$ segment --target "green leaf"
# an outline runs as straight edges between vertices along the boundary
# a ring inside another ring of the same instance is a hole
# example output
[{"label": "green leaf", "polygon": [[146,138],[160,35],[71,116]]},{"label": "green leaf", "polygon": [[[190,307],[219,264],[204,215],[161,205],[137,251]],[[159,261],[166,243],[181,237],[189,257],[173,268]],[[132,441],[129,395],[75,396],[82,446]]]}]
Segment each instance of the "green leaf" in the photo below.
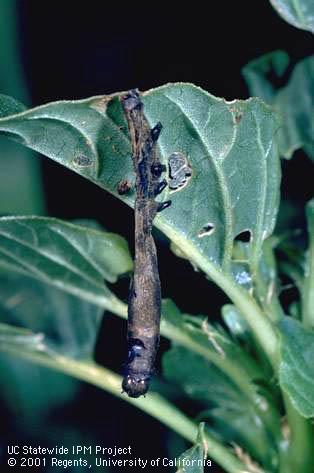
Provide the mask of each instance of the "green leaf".
[{"label": "green leaf", "polygon": [[[264,241],[262,252],[256,272],[251,279],[248,278],[249,287],[256,300],[258,300],[263,309],[266,314],[272,321],[276,322],[284,315],[278,298],[278,277],[274,252],[274,247],[277,241],[273,236]],[[247,243],[239,241],[237,241],[234,250],[234,261],[238,263],[238,275],[235,277],[240,277],[244,278],[248,273],[247,265],[250,258],[250,253],[251,249]]]},{"label": "green leaf", "polygon": [[175,305],[172,300],[167,299],[163,301],[162,308],[163,318],[162,316],[161,327],[162,333],[174,342],[191,350],[216,366],[229,376],[235,379],[244,390],[252,384],[252,380],[263,379],[263,372],[254,361],[239,344],[232,340],[221,326],[208,323],[207,317],[201,316],[193,316],[181,313]]},{"label": "green leaf", "polygon": [[177,460],[177,464],[178,468],[176,473],[204,473],[204,466],[211,467],[211,460],[206,459],[207,453],[207,445],[206,438],[204,432],[205,424],[201,422],[199,426],[198,435],[195,444],[189,449],[182,454],[180,456]]},{"label": "green leaf", "polygon": [[[145,113],[151,125],[161,120],[164,128],[159,143],[162,159],[166,163],[170,153],[181,152],[186,156],[192,168],[193,175],[186,186],[171,194],[172,206],[155,218],[156,225],[189,255],[189,244],[212,264],[220,265],[227,270],[230,266],[234,238],[243,231],[248,230],[252,235],[252,265],[256,265],[263,240],[272,233],[277,213],[280,170],[273,138],[277,126],[275,117],[271,110],[258,99],[228,102],[216,98],[196,87],[188,84],[173,84],[144,93]],[[51,103],[17,115],[0,120],[0,130],[24,142],[28,146],[77,172],[132,205],[135,194],[118,196],[117,185],[123,178],[132,180],[133,172],[130,156],[131,150],[127,128],[122,112],[118,95],[97,97],[79,101]],[[213,231],[205,232],[209,225],[213,225]],[[166,199],[169,190],[164,193]]]},{"label": "green leaf", "polygon": [[[48,357],[49,363],[55,364],[55,357],[66,356],[72,359],[92,359],[97,334],[103,311],[101,307],[96,307],[95,303],[113,310],[120,303],[104,284],[104,279],[110,282],[115,282],[118,276],[131,269],[132,263],[125,240],[116,235],[105,233],[90,227],[91,222],[80,222],[80,224],[71,224],[53,219],[34,217],[7,217],[0,219],[0,316],[1,323],[0,348],[4,351],[22,351],[31,357],[42,352]],[[39,416],[48,409],[65,402],[73,395],[78,385],[71,379],[37,366],[31,365],[1,353],[0,360],[0,380],[3,386],[2,391],[11,407],[18,411],[22,409],[26,416]],[[26,327],[36,334],[31,336],[16,328],[12,328],[7,324],[13,324],[17,327]]]},{"label": "green leaf", "polygon": [[[277,118],[270,108],[258,99],[227,102],[223,99],[218,99],[190,84],[172,84],[150,91],[143,95],[146,116],[152,127],[159,119],[164,127],[159,142],[162,160],[166,164],[171,153],[179,152],[184,154],[192,170],[192,175],[184,187],[171,193],[172,206],[158,215],[154,221],[157,227],[165,233],[197,267],[201,269],[221,287],[245,316],[261,344],[275,365],[277,340],[274,329],[266,319],[240,279],[235,282],[232,270],[232,253],[235,237],[244,230],[251,233],[250,267],[253,275],[257,268],[263,241],[273,230],[277,213],[280,171],[277,147],[274,141],[274,134],[277,128]],[[134,191],[120,197],[116,187],[122,179],[134,180],[129,135],[118,95],[113,96],[102,96],[79,101],[58,102],[39,107],[7,118],[0,119],[0,131],[24,142],[28,146],[77,172],[133,206]],[[169,187],[163,192],[166,199],[170,191]]]},{"label": "green leaf", "polygon": [[[122,378],[110,371],[94,363],[90,362],[77,361],[67,357],[61,356],[47,349],[43,343],[38,344],[36,339],[29,343],[24,344],[23,350],[18,342],[14,344],[13,333],[11,333],[11,338],[8,344],[0,344],[0,350],[4,350],[11,355],[16,356],[69,375],[86,382],[88,382],[102,389],[131,404],[154,417],[162,422],[168,427],[172,429],[188,441],[193,442],[197,433],[197,428],[194,422],[187,417],[172,404],[167,401],[161,396],[155,393],[149,393],[144,403],[140,399],[136,399],[125,396],[121,393],[121,386]],[[244,463],[237,458],[222,442],[218,442],[214,437],[206,433],[206,443],[212,459],[218,463],[228,471],[233,472],[244,470]],[[22,336],[24,340],[27,335],[23,329],[16,329],[15,336]],[[30,339],[34,339],[34,334],[29,333]],[[3,327],[0,324],[0,334]]]},{"label": "green leaf", "polygon": [[295,284],[301,294],[303,289],[305,266],[305,256],[304,237],[299,229],[284,231],[281,235],[273,238],[277,239],[276,245],[276,249],[278,253],[278,264],[280,272],[287,275]]},{"label": "green leaf", "polygon": [[92,360],[97,335],[103,312],[101,308],[37,280],[0,268],[0,379],[2,395],[6,400],[11,409],[18,413],[23,412],[24,419],[40,418],[51,409],[63,404],[71,399],[77,390],[78,385],[77,381],[41,367],[29,363],[24,359],[13,358],[7,352],[17,351],[31,356],[43,352],[52,362],[57,357],[66,356],[72,359],[87,360]]},{"label": "green leaf", "polygon": [[[42,337],[47,346],[61,354],[83,359],[92,357],[98,329],[103,313],[103,309],[43,282],[9,271],[0,270],[0,318],[1,322],[28,329],[37,334],[36,339]],[[27,344],[30,339],[26,338]]]},{"label": "green leaf", "polygon": [[212,402],[228,404],[229,399],[237,398],[239,392],[231,379],[226,376],[223,372],[203,358],[195,353],[188,351],[183,347],[173,345],[171,349],[166,352],[163,357],[163,373],[166,378],[173,383],[180,386],[186,395],[198,401],[202,401],[205,405]]},{"label": "green leaf", "polygon": [[288,64],[288,56],[283,51],[274,51],[250,62],[242,71],[249,88],[251,95],[258,96],[274,107],[282,116],[282,125],[278,132],[279,151],[282,156],[288,159],[292,156],[295,150],[302,148],[314,160],[314,90],[313,86],[314,74],[314,56],[307,57],[301,61],[296,65],[286,86],[276,90],[274,88],[267,77],[270,72],[274,72],[279,77],[283,74]]},{"label": "green leaf", "polygon": [[314,332],[306,329],[297,321],[287,317],[280,324],[282,336],[281,345],[281,360],[279,372],[279,378],[281,386],[287,393],[291,401],[294,406],[302,416],[309,418],[314,416],[314,366],[313,362],[314,356]]},{"label": "green leaf", "polygon": [[[0,269],[0,347],[2,351],[13,349],[28,353],[36,353],[42,350],[50,356],[61,355],[68,356],[74,359],[81,359],[88,360],[92,359],[97,335],[103,312],[101,308],[34,279]],[[13,410],[19,413],[23,412],[23,417],[31,420],[36,417],[40,417],[47,411],[68,401],[72,398],[77,389],[77,382],[72,379],[19,359],[13,358],[5,353],[0,353],[0,379],[2,395]]]},{"label": "green leaf", "polygon": [[177,386],[180,386],[185,394],[194,400],[198,401],[205,410],[201,415],[202,418],[210,419],[211,430],[222,439],[241,445],[263,464],[268,465],[277,464],[278,460],[274,445],[274,438],[265,425],[263,419],[257,412],[254,407],[232,381],[213,365],[201,357],[178,346],[174,346],[163,356],[163,371],[166,378]]},{"label": "green leaf", "polygon": [[52,218],[30,217],[2,217],[0,221],[0,266],[23,275],[32,277],[56,287],[88,301],[92,302],[110,310],[117,300],[104,283],[104,279],[111,283],[115,282],[118,276],[131,270],[132,262],[126,242],[123,238],[115,234],[102,232],[80,225],[68,223]]},{"label": "green leaf", "polygon": [[18,343],[22,347],[28,349],[39,349],[42,345],[43,340],[44,336],[40,333],[36,334],[29,330],[24,328],[15,327],[8,324],[0,323],[0,342],[2,346],[6,344],[13,345],[11,344]]},{"label": "green leaf", "polygon": [[[0,382],[2,399],[6,401],[6,406],[17,415],[23,415],[23,425],[27,426],[35,420],[39,422],[51,410],[71,400],[77,391],[78,381],[37,365],[29,364],[27,360],[38,354],[44,354],[52,364],[57,353],[48,346],[43,333],[34,333],[26,329],[0,323]],[[16,358],[11,356],[11,354],[21,355]]]},{"label": "green leaf", "polygon": [[280,16],[290,24],[298,28],[314,33],[314,5],[312,0],[270,0],[270,1],[275,10],[276,9]]},{"label": "green leaf", "polygon": [[304,276],[304,281],[302,291],[302,303],[303,321],[306,327],[314,329],[314,199],[313,199],[307,203],[306,209],[306,213],[308,225],[308,231],[309,241],[308,250],[306,256]]},{"label": "green leaf", "polygon": [[[258,352],[256,345],[251,340],[251,334],[247,333],[250,343],[244,348],[237,339],[233,339],[221,326],[208,323],[207,318],[202,316],[193,316],[182,314],[171,300],[164,300],[162,307],[161,333],[169,338],[175,345],[189,351],[193,356],[201,356],[203,361],[214,365],[213,369],[223,373],[224,377],[233,383],[241,394],[242,398],[247,400],[257,410],[257,415],[262,417],[264,422],[272,432],[275,439],[280,437],[279,415],[277,410],[276,401],[273,394],[274,387],[269,385],[269,380],[272,375],[269,364],[265,363],[265,355]],[[223,307],[235,312],[236,310],[232,305]],[[256,360],[252,354],[257,351],[259,356]]]},{"label": "green leaf", "polygon": [[[151,124],[159,120],[164,124],[164,131],[161,136],[160,147],[165,158],[175,151],[183,152],[188,158],[192,167],[193,175],[189,183],[183,190],[171,194],[173,203],[165,217],[168,223],[189,240],[213,263],[222,265],[225,270],[229,267],[235,237],[246,229],[251,232],[252,257],[251,261],[253,268],[258,259],[262,242],[272,231],[276,215],[278,198],[275,181],[279,182],[279,173],[275,147],[273,145],[273,133],[276,127],[275,118],[263,104],[255,100],[226,102],[191,86],[178,85],[165,87],[148,94],[145,103],[147,116]],[[214,228],[206,232],[208,223]],[[184,245],[180,244],[181,249],[186,253]]]},{"label": "green leaf", "polygon": [[25,111],[26,107],[18,101],[15,99],[9,96],[2,94],[0,94],[0,118],[20,113]]},{"label": "green leaf", "polygon": [[[7,294],[0,306],[0,314],[15,323],[21,322],[28,323],[34,330],[43,329],[44,333],[37,334],[28,330],[0,323],[0,350],[9,356],[13,355],[12,363],[16,366],[28,366],[23,363],[28,360],[53,369],[91,383],[140,408],[160,420],[190,441],[194,440],[196,433],[196,427],[194,423],[159,395],[150,392],[144,403],[138,400],[123,396],[121,392],[121,378],[113,373],[97,365],[84,354],[83,359],[80,353],[76,354],[79,360],[73,358],[73,345],[81,348],[86,345],[82,339],[91,340],[90,335],[93,330],[93,322],[99,313],[99,309],[86,302],[80,302],[83,306],[79,311],[76,304],[79,299],[48,286],[45,292],[43,283],[29,279],[29,285],[24,277],[12,274],[13,280],[6,281],[4,277],[0,287],[7,287]],[[52,399],[56,405],[60,399],[60,384],[56,382],[53,387],[50,383],[49,372],[43,371],[44,379],[38,376],[38,367],[34,366],[33,373],[26,369],[24,381],[23,389],[18,390],[19,394],[30,391],[34,387],[34,396],[30,399],[35,401],[43,387],[47,391],[47,386],[52,386],[45,398],[47,402]],[[213,459],[232,471],[238,471],[241,467],[241,462],[225,447],[206,433],[206,443]],[[37,285],[47,306],[46,310],[52,312],[46,317],[42,312],[44,305],[39,303],[31,306],[37,296]],[[65,306],[60,318],[58,313],[63,299]],[[52,291],[52,298],[48,298],[48,291]],[[71,335],[74,343],[69,343],[69,335]],[[14,279],[16,277],[15,294],[13,290],[14,285]],[[97,332],[97,322],[94,326],[94,333]],[[84,306],[90,306],[90,310],[84,310]],[[27,298],[23,296],[27,288]],[[6,382],[5,387],[13,387]],[[13,402],[17,397],[11,396]],[[33,415],[33,411],[29,410],[29,414]],[[30,292],[30,286],[35,293]],[[77,323],[73,322],[76,316]],[[28,383],[31,378],[33,383]],[[93,344],[89,344],[91,350]],[[36,381],[40,381],[39,387]]]},{"label": "green leaf", "polygon": [[251,61],[242,69],[242,73],[246,81],[252,96],[262,97],[267,103],[271,103],[276,93],[276,90],[273,84],[269,81],[268,77],[271,73],[275,75],[276,78],[281,78],[287,70],[290,60],[288,55],[285,51],[277,50],[270,53],[265,54]]},{"label": "green leaf", "polygon": [[[16,416],[23,416],[23,424],[19,426],[27,432],[28,428],[36,422],[47,422],[47,416],[52,409],[62,406],[71,401],[77,392],[79,385],[77,380],[29,363],[24,359],[13,357],[9,354],[1,352],[9,345],[0,343],[0,376],[1,398],[7,408]],[[26,346],[28,351],[32,348],[22,344],[22,339],[23,335],[16,333],[15,340],[19,339],[21,342],[18,349],[23,351]],[[1,325],[1,339],[3,338]],[[9,342],[9,336],[5,339]]]},{"label": "green leaf", "polygon": [[223,320],[227,326],[231,334],[237,339],[242,340],[248,345],[252,345],[252,335],[248,325],[236,308],[236,307],[230,304],[227,304],[222,307],[222,314]]},{"label": "green leaf", "polygon": [[[267,398],[267,392],[263,391],[262,386],[267,386],[273,375],[273,371],[268,359],[257,343],[247,323],[234,305],[229,304],[222,306],[222,317],[224,321],[234,338],[240,342],[244,352],[251,360],[254,359],[255,364],[258,366],[260,375],[258,376],[252,376],[252,379],[256,385],[256,389]],[[277,396],[276,388],[273,384],[271,388],[273,395]],[[269,403],[274,404],[274,399],[271,399]],[[241,364],[242,361],[238,360]],[[233,359],[231,354],[231,360]]]}]

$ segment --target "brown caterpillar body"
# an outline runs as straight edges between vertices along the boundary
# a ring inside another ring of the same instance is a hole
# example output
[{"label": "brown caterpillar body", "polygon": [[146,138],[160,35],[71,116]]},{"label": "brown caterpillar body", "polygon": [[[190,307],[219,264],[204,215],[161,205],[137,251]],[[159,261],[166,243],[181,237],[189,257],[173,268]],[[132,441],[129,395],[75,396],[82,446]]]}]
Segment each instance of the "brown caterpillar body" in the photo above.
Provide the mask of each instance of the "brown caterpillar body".
[{"label": "brown caterpillar body", "polygon": [[170,201],[159,203],[155,201],[155,197],[164,189],[167,184],[166,180],[161,180],[161,174],[165,171],[165,167],[160,163],[156,147],[156,143],[162,127],[160,122],[151,130],[143,114],[143,104],[137,90],[131,90],[121,100],[131,136],[134,170],[136,175],[136,196],[134,212],[135,220],[135,251],[134,272],[129,292],[128,315],[128,357],[125,376],[122,385],[123,390],[131,397],[139,397],[147,392],[154,367],[155,359],[159,344],[159,333],[161,302],[161,292],[155,243],[151,233],[153,220],[157,213],[170,205]]}]

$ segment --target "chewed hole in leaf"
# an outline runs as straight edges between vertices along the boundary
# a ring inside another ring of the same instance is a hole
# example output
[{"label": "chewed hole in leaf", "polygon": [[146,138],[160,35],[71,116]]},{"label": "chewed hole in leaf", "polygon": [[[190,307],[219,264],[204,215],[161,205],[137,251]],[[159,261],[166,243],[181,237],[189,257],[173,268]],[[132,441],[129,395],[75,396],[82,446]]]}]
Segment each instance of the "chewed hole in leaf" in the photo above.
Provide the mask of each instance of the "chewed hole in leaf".
[{"label": "chewed hole in leaf", "polygon": [[76,156],[75,157],[72,162],[74,166],[76,166],[82,168],[91,166],[93,164],[93,160],[89,157],[85,155],[81,154],[80,154]]},{"label": "chewed hole in leaf", "polygon": [[[169,84],[142,94],[146,119],[151,127],[160,121],[164,127],[158,144],[161,161],[167,165],[170,198],[174,197],[172,208],[161,213],[155,221],[156,226],[185,250],[189,257],[205,258],[209,265],[221,267],[228,277],[233,254],[234,241],[234,237],[243,230],[251,229],[252,236],[248,258],[257,266],[263,240],[272,233],[278,208],[279,171],[277,147],[272,145],[274,134],[278,127],[276,115],[260,99],[226,102],[190,84]],[[64,165],[132,206],[134,195],[118,195],[117,186],[121,180],[133,177],[130,139],[119,98],[121,93],[113,96],[52,103],[0,120],[0,133],[13,132],[22,136],[29,147]],[[243,114],[240,126],[235,126],[230,106]],[[215,232],[209,236],[209,228],[204,233],[203,226],[208,222],[215,222]],[[188,167],[180,178],[182,169],[172,167],[181,164]],[[75,159],[79,155],[90,157],[92,163],[87,160]],[[208,238],[198,238],[199,231],[203,237],[207,234]],[[113,145],[118,153],[114,152]]]},{"label": "chewed hole in leaf", "polygon": [[235,241],[240,241],[245,243],[249,243],[251,240],[252,235],[250,230],[245,230],[240,233],[235,237]]},{"label": "chewed hole in leaf", "polygon": [[206,223],[200,231],[199,230],[198,237],[201,238],[205,236],[208,236],[214,233],[215,229],[215,225],[214,225],[211,223]]},{"label": "chewed hole in leaf", "polygon": [[239,124],[241,121],[243,116],[243,112],[235,107],[230,107],[229,111],[233,113],[233,120],[236,125],[240,125]]},{"label": "chewed hole in leaf", "polygon": [[192,169],[186,157],[183,153],[179,152],[175,152],[170,155],[168,159],[169,171],[169,179],[168,183],[169,189],[173,192],[180,190],[187,185],[192,175]]}]

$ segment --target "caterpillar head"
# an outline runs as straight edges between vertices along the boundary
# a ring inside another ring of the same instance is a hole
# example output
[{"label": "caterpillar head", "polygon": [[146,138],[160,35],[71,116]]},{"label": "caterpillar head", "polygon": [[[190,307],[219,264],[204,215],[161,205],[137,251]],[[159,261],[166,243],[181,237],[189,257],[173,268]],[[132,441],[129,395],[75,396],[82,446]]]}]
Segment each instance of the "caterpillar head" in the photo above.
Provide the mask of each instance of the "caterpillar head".
[{"label": "caterpillar head", "polygon": [[122,385],[123,392],[127,393],[129,397],[136,398],[146,394],[149,388],[149,378],[129,374],[125,376],[123,380]]}]

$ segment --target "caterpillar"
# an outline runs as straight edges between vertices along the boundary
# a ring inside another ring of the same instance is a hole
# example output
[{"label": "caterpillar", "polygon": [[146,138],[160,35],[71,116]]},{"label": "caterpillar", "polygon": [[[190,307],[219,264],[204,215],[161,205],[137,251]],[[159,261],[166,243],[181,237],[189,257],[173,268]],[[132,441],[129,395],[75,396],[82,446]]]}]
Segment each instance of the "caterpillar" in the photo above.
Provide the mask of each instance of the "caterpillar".
[{"label": "caterpillar", "polygon": [[154,371],[154,365],[159,343],[161,303],[161,291],[156,248],[152,233],[152,225],[156,214],[169,206],[171,201],[160,203],[155,200],[156,196],[162,192],[167,185],[167,181],[160,178],[167,168],[160,162],[156,144],[162,128],[160,121],[151,130],[144,115],[144,107],[137,89],[130,91],[121,97],[122,106],[128,125],[132,146],[132,155],[134,170],[136,177],[135,187],[136,193],[134,212],[135,231],[134,246],[134,271],[129,290],[128,311],[128,332],[127,336],[128,350],[128,356],[122,386],[123,392],[134,398],[145,395],[148,390],[151,377]]}]

